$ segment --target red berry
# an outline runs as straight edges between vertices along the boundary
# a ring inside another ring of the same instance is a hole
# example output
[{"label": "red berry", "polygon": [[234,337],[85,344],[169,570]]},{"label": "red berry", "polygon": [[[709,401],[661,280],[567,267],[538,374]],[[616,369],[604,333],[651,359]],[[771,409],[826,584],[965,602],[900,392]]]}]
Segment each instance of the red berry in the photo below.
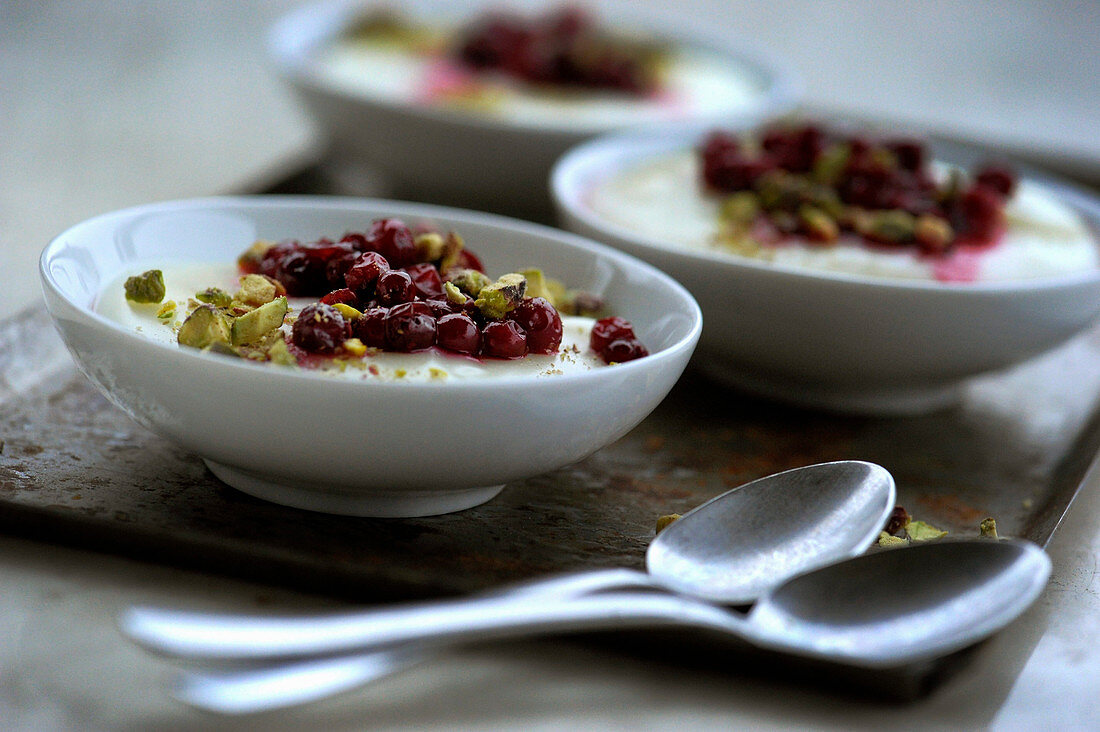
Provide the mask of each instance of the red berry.
[{"label": "red berry", "polygon": [[378,279],[376,287],[376,293],[379,301],[384,305],[395,305],[401,303],[414,301],[416,294],[416,290],[411,278],[406,272],[398,270],[391,270],[382,274]]},{"label": "red berry", "polygon": [[1015,173],[1003,165],[986,165],[977,172],[975,179],[977,184],[992,189],[1005,198],[1009,198],[1013,193],[1017,182]]},{"label": "red berry", "polygon": [[377,348],[385,348],[385,323],[388,310],[381,307],[368,308],[353,324],[354,335],[367,346]]},{"label": "red berry", "polygon": [[431,316],[430,309],[424,303],[406,302],[392,307],[385,319],[385,341],[387,348],[397,351],[408,352],[426,349],[435,344],[437,327],[435,318]]},{"label": "red berry", "polygon": [[543,297],[524,299],[508,316],[523,328],[527,336],[527,349],[529,353],[546,354],[557,351],[562,341],[562,322],[558,311]]},{"label": "red berry", "polygon": [[409,266],[404,269],[411,277],[419,297],[426,299],[443,297],[443,283],[438,270],[431,263],[421,263]]},{"label": "red berry", "polygon": [[620,316],[611,316],[599,320],[594,324],[590,336],[590,346],[593,351],[600,353],[613,341],[621,339],[633,339],[635,336],[631,323]]},{"label": "red berry", "polygon": [[519,358],[525,355],[527,348],[527,337],[521,326],[511,320],[492,321],[482,330],[482,352],[486,356],[509,359]]},{"label": "red berry", "polygon": [[292,326],[292,340],[294,344],[307,351],[317,353],[330,353],[336,350],[348,336],[348,324],[338,310],[324,303],[317,303],[305,306]]},{"label": "red berry", "polygon": [[352,290],[345,288],[333,290],[333,291],[323,296],[320,300],[321,303],[332,305],[339,303],[348,305],[352,307],[359,307],[359,299]]},{"label": "red berry", "polygon": [[607,363],[621,363],[640,358],[648,355],[648,350],[635,338],[619,339],[613,341],[600,351],[601,358]]},{"label": "red berry", "polygon": [[439,318],[437,322],[437,342],[440,347],[455,352],[467,354],[477,354],[481,344],[481,334],[475,322],[468,315],[461,313],[450,313]]},{"label": "red berry", "polygon": [[343,277],[348,288],[358,291],[364,290],[373,286],[382,274],[391,270],[389,263],[379,252],[368,251],[358,255]]},{"label": "red berry", "polygon": [[392,267],[401,267],[414,262],[416,258],[416,248],[411,230],[400,220],[391,218],[374,221],[367,236],[368,245],[383,256]]}]

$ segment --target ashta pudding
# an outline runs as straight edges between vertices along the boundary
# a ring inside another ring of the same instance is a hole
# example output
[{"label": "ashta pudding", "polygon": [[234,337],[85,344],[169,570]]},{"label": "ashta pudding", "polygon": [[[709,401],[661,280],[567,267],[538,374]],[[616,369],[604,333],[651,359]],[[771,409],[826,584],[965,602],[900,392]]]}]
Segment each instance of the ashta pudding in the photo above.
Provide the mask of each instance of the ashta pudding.
[{"label": "ashta pudding", "polygon": [[713,132],[697,148],[656,156],[626,168],[599,182],[585,196],[588,207],[605,220],[665,244],[765,262],[783,267],[877,277],[955,283],[1014,281],[1057,276],[1097,269],[1100,264],[1095,238],[1080,216],[1039,184],[1023,181],[1003,165],[987,164],[968,172],[929,160],[927,149],[919,141],[836,133],[811,124],[775,127],[750,137]]},{"label": "ashta pudding", "polygon": [[604,313],[602,300],[588,293],[572,291],[535,268],[491,278],[458,234],[427,229],[415,231],[397,219],[378,219],[366,233],[348,233],[339,240],[258,242],[233,263],[185,263],[123,276],[103,289],[95,311],[153,340],[286,367],[307,369],[335,377],[368,380],[432,380],[520,375],[553,376],[604,367],[649,355],[627,320]]},{"label": "ashta pudding", "polygon": [[484,14],[466,25],[449,25],[384,11],[365,16],[346,33],[314,54],[312,70],[328,83],[347,92],[402,104],[418,104],[456,112],[563,130],[605,128],[736,113],[751,108],[764,92],[749,70],[727,56],[702,48],[613,33],[599,26],[587,13],[576,9],[565,9],[534,17],[498,12]]}]

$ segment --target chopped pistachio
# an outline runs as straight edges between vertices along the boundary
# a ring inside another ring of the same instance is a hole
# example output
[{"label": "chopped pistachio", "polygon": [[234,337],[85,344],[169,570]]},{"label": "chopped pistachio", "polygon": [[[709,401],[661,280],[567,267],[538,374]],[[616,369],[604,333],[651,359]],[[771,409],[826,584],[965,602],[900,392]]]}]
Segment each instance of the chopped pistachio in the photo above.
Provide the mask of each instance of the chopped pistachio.
[{"label": "chopped pistachio", "polygon": [[265,253],[275,245],[275,242],[264,240],[257,240],[246,250],[239,256],[237,262],[239,267],[245,270],[255,269],[262,259]]},{"label": "chopped pistachio", "polygon": [[468,298],[453,282],[446,282],[443,287],[445,297],[447,301],[457,305],[463,305],[467,302]]},{"label": "chopped pistachio", "polygon": [[509,273],[498,278],[496,282],[482,287],[474,303],[484,316],[489,319],[499,319],[518,306],[524,297],[526,290],[526,279],[519,273]]},{"label": "chopped pistachio", "polygon": [[946,249],[954,238],[954,232],[950,224],[943,218],[930,214],[925,214],[917,217],[914,227],[914,237],[916,241],[926,248],[936,251],[942,251]]},{"label": "chopped pistachio", "polygon": [[163,321],[170,320],[175,317],[177,306],[177,302],[170,300],[162,304],[156,314],[157,318]]},{"label": "chopped pistachio", "polygon": [[355,308],[344,303],[334,303],[333,306],[347,320],[352,321],[357,319],[362,316],[362,312]]},{"label": "chopped pistachio", "polygon": [[267,349],[267,356],[272,363],[285,366],[297,366],[297,360],[290,352],[284,339],[279,338]]},{"label": "chopped pistachio", "polygon": [[456,233],[452,231],[447,234],[439,264],[440,271],[446,272],[450,268],[455,266],[458,260],[460,252],[464,249],[465,245],[464,240]]},{"label": "chopped pistachio", "polygon": [[827,185],[834,185],[840,178],[850,158],[851,152],[850,146],[845,143],[837,143],[826,148],[815,161],[812,174],[815,180]]},{"label": "chopped pistachio", "polygon": [[463,268],[453,268],[447,271],[446,277],[447,281],[452,283],[459,289],[471,297],[475,298],[479,295],[482,288],[491,284],[492,280],[488,276],[481,272],[476,270]]},{"label": "chopped pistachio", "polygon": [[437,232],[428,232],[417,235],[414,240],[417,252],[418,259],[425,262],[436,261],[442,258],[444,253],[445,241],[442,235]]},{"label": "chopped pistachio", "polygon": [[365,355],[367,348],[359,338],[351,338],[343,341],[343,349],[350,354],[356,356],[361,356]]},{"label": "chopped pistachio", "polygon": [[240,288],[235,299],[245,304],[256,307],[274,301],[277,295],[275,284],[264,276],[256,274],[248,274],[240,277]]},{"label": "chopped pistachio", "polygon": [[556,296],[554,303],[557,309],[564,314],[591,316],[599,314],[602,310],[604,305],[603,301],[599,296],[581,291],[571,290],[560,296]]},{"label": "chopped pistachio", "polygon": [[721,204],[719,216],[723,222],[744,226],[751,224],[760,211],[761,205],[759,196],[751,191],[739,191],[725,198]]},{"label": "chopped pistachio", "polygon": [[526,295],[529,297],[541,297],[554,304],[553,296],[547,284],[547,279],[541,269],[534,268],[521,269],[518,273],[525,277],[527,281],[527,288]]},{"label": "chopped pistachio", "polygon": [[804,203],[799,209],[799,219],[809,238],[817,242],[830,243],[835,242],[839,236],[839,227],[834,219],[821,209]]},{"label": "chopped pistachio", "polygon": [[660,533],[662,531],[675,521],[682,517],[680,514],[669,514],[658,517],[656,524],[656,533]]},{"label": "chopped pistachio", "polygon": [[937,528],[920,520],[915,520],[910,522],[907,528],[907,532],[910,539],[914,541],[924,541],[938,539],[946,536],[948,532]]},{"label": "chopped pistachio", "polygon": [[915,226],[915,217],[904,210],[894,209],[895,210],[878,211],[868,215],[867,229],[861,233],[877,240],[894,243],[899,243],[911,240],[914,236]]},{"label": "chopped pistachio", "polygon": [[202,349],[208,352],[220,354],[238,358],[242,355],[238,349],[228,344],[221,341],[217,341]]},{"label": "chopped pistachio", "polygon": [[231,344],[238,345],[254,343],[262,339],[274,330],[282,325],[288,310],[287,297],[279,297],[272,301],[266,303],[247,313],[233,320],[231,327]]},{"label": "chopped pistachio", "polygon": [[877,541],[879,546],[884,547],[888,547],[903,546],[908,544],[907,540],[903,538],[893,536],[885,531],[881,531]]},{"label": "chopped pistachio", "polygon": [[987,517],[981,521],[979,528],[980,536],[984,538],[990,538],[995,539],[999,538],[995,519],[991,517]]},{"label": "chopped pistachio", "polygon": [[435,367],[430,367],[429,370],[430,378],[438,380],[446,378],[448,374],[445,370]]},{"label": "chopped pistachio", "polygon": [[160,303],[164,298],[166,291],[162,270],[153,269],[138,275],[127,278],[124,284],[125,296],[127,300],[137,303],[145,304]]},{"label": "chopped pistachio", "polygon": [[232,298],[229,294],[220,288],[216,287],[210,287],[203,291],[195,294],[195,299],[200,302],[214,305],[215,307],[226,308],[231,304]]},{"label": "chopped pistachio", "polygon": [[204,304],[194,310],[183,323],[177,334],[177,342],[182,345],[201,349],[220,342],[228,345],[231,341],[230,325],[228,319],[212,305]]}]

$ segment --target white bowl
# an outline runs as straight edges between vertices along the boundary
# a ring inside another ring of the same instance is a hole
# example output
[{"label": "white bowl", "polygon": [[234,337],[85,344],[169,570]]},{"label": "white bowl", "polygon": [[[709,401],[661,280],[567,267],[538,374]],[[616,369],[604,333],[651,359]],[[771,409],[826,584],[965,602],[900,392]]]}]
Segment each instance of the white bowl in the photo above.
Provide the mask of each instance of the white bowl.
[{"label": "white bowl", "polygon": [[[587,195],[599,182],[647,159],[694,148],[700,138],[697,129],[673,134],[609,136],[577,147],[558,162],[552,176],[552,190],[563,228],[600,240],[645,260],[676,278],[695,295],[704,313],[705,328],[694,362],[709,374],[729,384],[785,401],[840,411],[871,413],[914,413],[949,405],[958,398],[964,378],[1006,367],[1056,346],[1088,326],[1100,312],[1100,271],[1093,270],[1062,276],[992,283],[954,284],[810,271],[702,249],[692,249],[638,233],[601,216],[588,205]],[[1044,182],[1061,200],[1079,211],[1095,233],[1100,225],[1100,201],[1058,182]],[[996,157],[991,152],[940,143],[932,149],[938,159],[965,164],[978,157]]]},{"label": "white bowl", "polygon": [[[39,264],[48,308],[77,365],[107,397],[139,423],[202,457],[218,478],[247,493],[282,504],[323,512],[390,517],[438,514],[474,506],[492,498],[507,483],[576,462],[625,434],[662,400],[679,377],[699,337],[702,316],[690,294],[664,274],[619,252],[552,229],[485,214],[386,201],[309,197],[231,197],[159,203],[106,214],[74,226],[47,245]],[[431,222],[462,234],[494,274],[536,264],[573,286],[602,295],[611,309],[632,321],[652,355],[629,363],[561,376],[522,376],[416,383],[339,380],[307,371],[272,367],[152,341],[94,312],[97,296],[115,277],[171,262],[230,262],[256,239],[317,238],[365,228],[372,219],[386,216]]]},{"label": "white bowl", "polygon": [[[317,62],[317,52],[333,42],[367,9],[393,6],[383,0],[328,0],[295,9],[274,25],[269,36],[269,50],[281,75],[293,86],[329,138],[334,158],[342,164],[364,164],[381,171],[401,197],[508,212],[549,212],[551,208],[546,182],[553,161],[571,147],[590,137],[624,126],[620,123],[563,124],[566,113],[540,121],[510,121],[475,112],[439,107],[368,93],[334,82]],[[681,17],[637,21],[668,41],[721,54],[750,78],[756,92],[743,107],[730,108],[722,114],[723,119],[754,121],[786,111],[794,104],[797,84],[787,67],[729,33],[689,27]],[[429,22],[470,21],[481,11],[498,6],[489,2],[459,5],[442,0],[413,0],[399,5],[400,11]]]}]

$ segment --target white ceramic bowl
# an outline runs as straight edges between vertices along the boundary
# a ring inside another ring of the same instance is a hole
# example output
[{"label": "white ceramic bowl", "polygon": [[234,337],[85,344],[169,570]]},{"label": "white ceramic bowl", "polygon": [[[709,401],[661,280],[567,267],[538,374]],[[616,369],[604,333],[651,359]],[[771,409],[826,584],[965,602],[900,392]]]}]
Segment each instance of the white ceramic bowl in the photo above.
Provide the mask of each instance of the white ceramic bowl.
[{"label": "white ceramic bowl", "polygon": [[[681,286],[648,265],[608,248],[556,230],[494,216],[422,205],[353,199],[294,197],[235,197],[159,203],[106,214],[74,226],[47,245],[40,264],[47,306],[77,365],[107,397],[140,424],[200,455],[218,478],[254,496],[305,509],[344,514],[401,517],[451,512],[488,501],[507,483],[576,462],[625,434],[661,401],[679,377],[700,337],[701,317],[696,303]],[[418,383],[350,381],[223,357],[150,340],[94,312],[97,295],[117,276],[172,262],[230,262],[256,239],[313,238],[362,229],[383,215],[430,222],[462,234],[494,274],[536,264],[573,286],[602,295],[612,310],[631,320],[652,355],[632,362],[558,377],[506,377]]]},{"label": "white ceramic bowl", "polygon": [[[482,113],[430,106],[356,90],[334,82],[317,62],[317,53],[341,36],[349,25],[368,9],[393,6],[384,0],[328,0],[299,7],[276,23],[269,34],[269,50],[278,70],[297,92],[329,138],[334,157],[342,164],[364,164],[383,172],[398,196],[504,212],[551,212],[546,180],[554,160],[572,146],[595,135],[623,126],[601,123],[563,126],[560,119],[548,119],[543,123],[505,120]],[[756,90],[746,105],[726,110],[722,118],[753,121],[784,112],[794,104],[797,88],[792,71],[731,33],[691,27],[681,15],[650,20],[638,19],[635,26],[651,28],[658,36],[689,47],[707,49],[728,58],[730,65],[742,69]],[[412,0],[399,5],[399,11],[428,22],[465,22],[499,3],[454,4],[443,0]]]},{"label": "white ceramic bowl", "polygon": [[[948,284],[796,269],[729,254],[689,248],[635,232],[596,213],[587,202],[588,193],[602,180],[644,160],[693,148],[700,138],[699,129],[672,134],[611,136],[579,146],[558,162],[552,176],[552,189],[562,227],[604,242],[643,259],[676,278],[695,295],[704,313],[705,328],[694,363],[719,380],[772,398],[834,410],[869,413],[915,413],[947,405],[956,401],[964,378],[1007,367],[1060,344],[1089,325],[1100,312],[1100,271],[1092,270],[1064,276],[993,283]],[[1058,197],[1084,215],[1094,233],[1100,230],[1100,202],[1062,183],[1043,181]],[[988,151],[942,143],[932,146],[936,158],[967,165],[976,158],[997,157]]]}]

